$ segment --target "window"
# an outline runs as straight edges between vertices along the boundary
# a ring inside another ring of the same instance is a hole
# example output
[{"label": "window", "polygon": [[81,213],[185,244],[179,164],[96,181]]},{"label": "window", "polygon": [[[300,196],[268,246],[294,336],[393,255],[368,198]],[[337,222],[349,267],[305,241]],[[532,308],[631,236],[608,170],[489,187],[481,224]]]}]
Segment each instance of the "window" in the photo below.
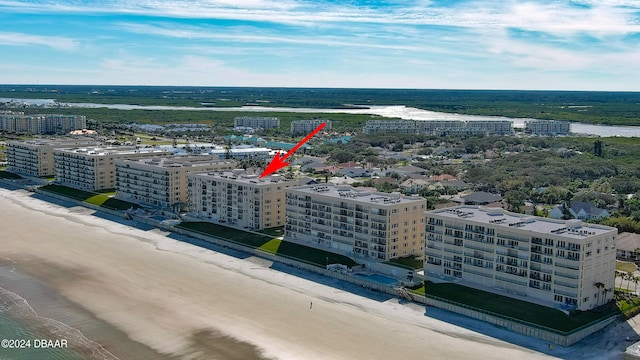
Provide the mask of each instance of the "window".
[{"label": "window", "polygon": [[563,300],[563,296],[561,295],[554,295],[554,301],[558,302],[562,302]]}]

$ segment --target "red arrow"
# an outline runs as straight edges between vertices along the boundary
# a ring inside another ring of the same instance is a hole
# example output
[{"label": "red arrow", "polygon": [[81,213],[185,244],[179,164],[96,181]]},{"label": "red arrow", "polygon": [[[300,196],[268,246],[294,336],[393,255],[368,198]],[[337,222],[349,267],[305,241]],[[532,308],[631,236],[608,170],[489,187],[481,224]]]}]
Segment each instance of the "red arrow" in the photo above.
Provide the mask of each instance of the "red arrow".
[{"label": "red arrow", "polygon": [[318,133],[321,129],[325,127],[326,123],[323,122],[307,136],[293,147],[292,149],[282,156],[280,156],[280,151],[276,154],[269,165],[265,169],[261,175],[260,178],[267,176],[284,167],[291,164],[283,161],[290,156],[306,142]]}]

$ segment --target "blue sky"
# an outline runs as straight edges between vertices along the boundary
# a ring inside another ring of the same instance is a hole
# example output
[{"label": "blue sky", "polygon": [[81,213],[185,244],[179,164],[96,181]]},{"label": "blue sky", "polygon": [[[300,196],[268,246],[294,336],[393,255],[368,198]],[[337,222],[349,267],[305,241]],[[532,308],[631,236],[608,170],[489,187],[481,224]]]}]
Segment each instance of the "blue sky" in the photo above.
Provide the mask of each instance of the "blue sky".
[{"label": "blue sky", "polygon": [[327,87],[491,89],[610,90],[640,91],[640,0],[527,1],[405,0],[372,1],[230,0],[102,0],[96,1],[0,0],[0,83],[23,84],[68,84]]}]

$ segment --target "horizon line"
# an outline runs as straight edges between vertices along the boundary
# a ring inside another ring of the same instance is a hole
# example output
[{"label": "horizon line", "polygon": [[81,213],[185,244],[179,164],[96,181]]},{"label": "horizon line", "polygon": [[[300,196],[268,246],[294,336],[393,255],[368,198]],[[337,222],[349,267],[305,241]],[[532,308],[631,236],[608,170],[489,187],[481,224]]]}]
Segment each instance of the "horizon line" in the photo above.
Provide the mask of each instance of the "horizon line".
[{"label": "horizon line", "polygon": [[580,92],[585,93],[589,92],[598,93],[640,93],[640,90],[592,90],[558,89],[511,89],[471,88],[421,88],[367,87],[316,87],[284,86],[251,86],[229,85],[150,85],[140,84],[136,85],[126,84],[26,84],[0,84],[0,87],[15,86],[50,87],[127,87],[160,88],[225,88],[248,89],[284,89],[335,90],[389,90],[396,91],[400,90],[411,91],[456,91],[499,92]]}]

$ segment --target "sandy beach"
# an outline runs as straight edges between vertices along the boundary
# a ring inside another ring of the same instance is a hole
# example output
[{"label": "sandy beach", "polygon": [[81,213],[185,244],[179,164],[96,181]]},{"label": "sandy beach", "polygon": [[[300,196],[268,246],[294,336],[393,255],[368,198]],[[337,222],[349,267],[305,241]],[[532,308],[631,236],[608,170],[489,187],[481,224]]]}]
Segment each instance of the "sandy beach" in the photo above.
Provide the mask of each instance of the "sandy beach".
[{"label": "sandy beach", "polygon": [[450,313],[413,304],[403,304],[392,298],[264,260],[240,254],[210,251],[176,240],[173,235],[154,229],[135,228],[134,223],[109,221],[82,207],[62,206],[34,198],[30,192],[0,188],[0,264],[48,289],[50,298],[38,298],[21,289],[22,281],[3,281],[0,285],[25,298],[35,311],[62,321],[71,315],[47,309],[47,304],[58,302],[84,319],[72,324],[92,341],[99,344],[115,358],[220,359],[460,359],[483,358],[501,359],[582,358],[620,358],[628,343],[619,340],[620,333],[635,335],[632,323],[622,323],[614,329],[616,336],[612,336],[609,329],[594,335],[569,348],[548,349],[548,344]]}]

